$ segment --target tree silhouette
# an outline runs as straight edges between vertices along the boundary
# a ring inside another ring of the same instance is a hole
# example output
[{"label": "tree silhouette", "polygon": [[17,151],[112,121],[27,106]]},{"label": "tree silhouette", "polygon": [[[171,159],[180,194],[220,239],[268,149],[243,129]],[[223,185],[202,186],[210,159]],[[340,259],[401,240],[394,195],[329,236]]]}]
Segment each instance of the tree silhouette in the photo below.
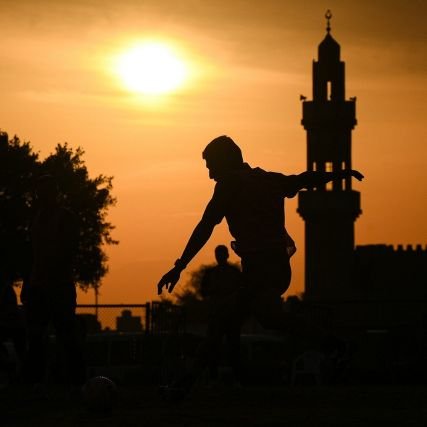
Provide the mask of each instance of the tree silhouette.
[{"label": "tree silhouette", "polygon": [[183,289],[176,292],[175,296],[177,304],[182,305],[187,305],[194,301],[202,301],[201,288],[201,283],[206,272],[206,271],[215,266],[215,263],[210,265],[201,265],[194,271],[190,272],[190,276]]},{"label": "tree silhouette", "polygon": [[54,152],[43,161],[39,160],[38,154],[34,153],[29,142],[21,142],[17,136],[8,141],[6,134],[1,134],[0,139],[0,269],[14,280],[23,279],[28,274],[31,265],[29,228],[33,217],[36,203],[33,194],[35,178],[46,173],[52,175],[57,182],[61,204],[75,213],[79,219],[80,236],[74,280],[82,288],[97,287],[108,270],[104,245],[117,244],[110,234],[115,227],[106,220],[108,209],[117,202],[111,194],[112,186],[112,177],[101,175],[91,179],[83,158],[84,152],[80,147],[74,150],[66,143],[57,145]]},{"label": "tree silhouette", "polygon": [[192,323],[194,322],[199,323],[206,323],[207,321],[206,301],[203,300],[200,290],[203,277],[207,269],[212,268],[214,264],[210,265],[201,265],[189,274],[189,278],[182,289],[177,290],[173,296],[169,297],[162,296],[161,300],[165,302],[174,303],[184,308],[187,322]]}]

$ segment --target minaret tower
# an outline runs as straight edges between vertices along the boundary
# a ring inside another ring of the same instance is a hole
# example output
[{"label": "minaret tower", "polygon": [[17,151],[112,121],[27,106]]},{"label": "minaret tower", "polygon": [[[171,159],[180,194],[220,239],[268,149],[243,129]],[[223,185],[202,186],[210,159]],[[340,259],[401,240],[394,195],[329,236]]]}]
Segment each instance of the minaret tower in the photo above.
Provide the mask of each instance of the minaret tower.
[{"label": "minaret tower", "polygon": [[[298,212],[305,222],[305,298],[315,300],[330,300],[341,299],[351,296],[351,274],[354,249],[354,223],[360,212],[360,193],[352,190],[351,178],[343,180],[337,180],[323,187],[299,193]],[[327,21],[326,35],[318,48],[318,61],[313,61],[313,101],[303,101],[303,113],[302,124],[307,133],[307,171],[336,171],[352,168],[351,143],[351,133],[357,122],[355,115],[355,98],[345,100],[345,63],[340,60],[340,46],[331,35],[330,20],[333,14],[328,10],[325,16]]]}]

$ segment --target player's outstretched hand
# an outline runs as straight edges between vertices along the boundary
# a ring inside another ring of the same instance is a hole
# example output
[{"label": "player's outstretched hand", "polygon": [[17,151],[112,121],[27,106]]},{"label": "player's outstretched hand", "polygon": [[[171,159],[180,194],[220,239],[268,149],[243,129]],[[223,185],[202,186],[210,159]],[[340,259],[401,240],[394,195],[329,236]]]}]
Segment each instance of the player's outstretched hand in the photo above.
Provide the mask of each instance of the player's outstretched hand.
[{"label": "player's outstretched hand", "polygon": [[181,270],[179,268],[175,267],[174,267],[162,277],[157,286],[158,290],[158,294],[159,296],[162,292],[163,288],[166,288],[170,294],[172,292],[180,277]]},{"label": "player's outstretched hand", "polygon": [[350,173],[350,175],[360,181],[364,178],[364,175],[359,172],[360,171],[355,170],[351,170]]}]

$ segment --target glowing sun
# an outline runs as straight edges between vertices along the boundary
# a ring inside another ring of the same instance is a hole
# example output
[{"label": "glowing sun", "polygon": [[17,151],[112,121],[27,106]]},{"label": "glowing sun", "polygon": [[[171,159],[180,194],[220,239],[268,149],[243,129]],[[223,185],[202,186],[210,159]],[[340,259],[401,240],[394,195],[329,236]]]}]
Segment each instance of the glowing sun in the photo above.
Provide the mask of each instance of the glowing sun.
[{"label": "glowing sun", "polygon": [[172,49],[164,44],[151,42],[134,46],[119,56],[117,63],[117,72],[122,82],[127,89],[133,92],[150,95],[164,94],[176,90],[184,83],[187,74],[187,70],[183,61],[179,59]]}]

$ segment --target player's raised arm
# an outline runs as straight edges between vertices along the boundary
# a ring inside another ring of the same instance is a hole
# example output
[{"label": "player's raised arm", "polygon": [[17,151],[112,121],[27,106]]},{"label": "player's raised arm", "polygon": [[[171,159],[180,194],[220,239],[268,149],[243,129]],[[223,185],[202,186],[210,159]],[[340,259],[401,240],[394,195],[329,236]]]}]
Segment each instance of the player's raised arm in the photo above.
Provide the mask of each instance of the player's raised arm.
[{"label": "player's raised arm", "polygon": [[283,196],[290,198],[295,197],[297,193],[303,189],[309,189],[318,187],[334,180],[347,178],[351,176],[361,181],[364,177],[359,171],[348,169],[349,170],[344,170],[332,172],[312,171],[306,171],[298,175],[284,175],[280,173],[269,173],[280,185]]},{"label": "player's raised arm", "polygon": [[364,178],[363,174],[356,170],[347,169],[345,170],[331,172],[313,171],[307,171],[297,175],[298,180],[301,187],[300,189],[307,188],[314,188],[318,186],[322,185],[334,180],[340,179],[344,179],[349,177],[353,177],[360,181]]}]

